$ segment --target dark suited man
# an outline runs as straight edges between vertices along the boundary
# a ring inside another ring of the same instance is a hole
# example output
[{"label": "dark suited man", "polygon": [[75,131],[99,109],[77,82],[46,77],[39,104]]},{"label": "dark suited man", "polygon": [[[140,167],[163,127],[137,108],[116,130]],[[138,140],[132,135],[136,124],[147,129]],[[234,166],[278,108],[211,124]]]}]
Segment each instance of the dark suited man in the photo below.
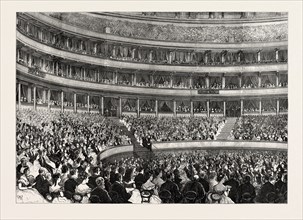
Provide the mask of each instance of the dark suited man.
[{"label": "dark suited man", "polygon": [[100,178],[100,168],[98,167],[94,167],[93,169],[93,173],[92,176],[90,176],[87,184],[91,189],[95,189],[93,188],[97,187],[96,180],[99,176]]},{"label": "dark suited man", "polygon": [[205,190],[203,186],[199,181],[199,176],[195,174],[193,178],[191,178],[192,180],[186,183],[182,191],[183,196],[189,191],[193,191],[197,193],[196,201],[202,202],[202,200],[205,196]]},{"label": "dark suited man", "polygon": [[245,203],[252,203],[256,196],[255,187],[251,184],[251,180],[250,176],[245,176],[244,179],[244,183],[239,186],[238,191],[238,200],[241,204],[243,202],[244,204],[243,198],[244,200],[243,196],[245,193],[250,195],[250,199],[246,200]]},{"label": "dark suited man", "polygon": [[111,187],[111,191],[113,191],[117,193],[118,193],[121,203],[128,203],[128,201],[131,196],[132,195],[128,194],[124,186],[122,179],[122,175],[120,173],[116,173],[115,178],[116,179],[114,183],[113,183]]},{"label": "dark suited man", "polygon": [[79,185],[77,181],[78,178],[78,174],[77,170],[72,170],[71,169],[70,174],[68,181],[67,179],[64,185],[64,194],[66,198],[71,199],[71,197],[75,192],[76,187]]},{"label": "dark suited man", "polygon": [[[108,193],[105,189],[105,182],[103,178],[104,177],[99,177],[96,179],[96,183],[97,187],[92,190],[90,200],[92,203],[111,203],[112,201]],[[92,201],[94,199],[92,198],[97,198],[97,200]]]},{"label": "dark suited man", "polygon": [[273,177],[265,176],[265,180],[266,182],[261,186],[259,198],[259,202],[263,203],[267,203],[268,202],[267,199],[267,195],[272,192],[275,193],[275,187],[274,185],[275,181]]},{"label": "dark suited man", "polygon": [[166,175],[164,177],[165,183],[162,184],[160,188],[160,191],[167,190],[171,193],[173,201],[175,202],[179,202],[181,199],[181,194],[179,188],[177,184],[173,182],[174,177],[172,173],[166,173]]},{"label": "dark suited man", "polygon": [[48,186],[48,181],[46,179],[46,175],[45,170],[44,168],[40,168],[39,171],[39,175],[36,177],[35,182],[35,187],[40,194],[45,197],[48,191],[50,190],[48,188],[49,184]]},{"label": "dark suited man", "polygon": [[[238,194],[239,183],[236,179],[235,173],[234,172],[230,174],[230,178],[224,183],[224,185],[228,185],[232,187],[231,188],[230,191],[228,195],[233,201],[234,202],[236,203],[237,202],[237,198]],[[251,191],[253,191],[252,189]]]},{"label": "dark suited man", "polygon": [[135,181],[135,185],[137,186],[141,185],[142,186],[146,181],[144,174],[144,171],[142,167],[137,167],[136,170],[138,173],[136,176],[134,180]]}]

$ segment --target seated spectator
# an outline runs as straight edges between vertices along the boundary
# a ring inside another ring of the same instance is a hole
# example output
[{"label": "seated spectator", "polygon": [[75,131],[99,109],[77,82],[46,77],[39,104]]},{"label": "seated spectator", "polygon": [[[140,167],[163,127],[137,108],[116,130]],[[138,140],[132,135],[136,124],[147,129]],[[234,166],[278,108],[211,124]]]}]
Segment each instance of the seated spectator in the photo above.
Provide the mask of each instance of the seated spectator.
[{"label": "seated spectator", "polygon": [[93,203],[111,203],[112,201],[112,200],[108,193],[105,189],[104,180],[102,177],[98,177],[96,180],[96,183],[97,187],[91,191],[90,201]]}]

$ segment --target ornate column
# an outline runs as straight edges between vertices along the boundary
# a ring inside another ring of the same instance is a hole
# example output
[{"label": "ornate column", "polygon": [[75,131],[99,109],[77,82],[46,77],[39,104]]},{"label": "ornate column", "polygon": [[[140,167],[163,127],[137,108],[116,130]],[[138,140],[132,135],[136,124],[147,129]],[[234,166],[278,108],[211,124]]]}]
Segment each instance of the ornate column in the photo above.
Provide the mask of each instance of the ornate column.
[{"label": "ornate column", "polygon": [[73,98],[74,100],[73,101],[74,113],[78,112],[77,111],[77,94],[75,93],[73,94]]},{"label": "ornate column", "polygon": [[122,115],[122,99],[123,98],[119,97],[119,104],[118,117],[121,117]]},{"label": "ornate column", "polygon": [[133,80],[132,85],[135,86],[136,86],[137,82],[137,73],[135,73],[137,72],[133,73],[132,77],[133,75]]},{"label": "ornate column", "polygon": [[174,73],[171,73],[170,76],[170,88],[173,88],[173,79]]},{"label": "ornate column", "polygon": [[171,64],[172,62],[172,52],[170,50],[169,54],[169,58],[168,63]]},{"label": "ornate column", "polygon": [[155,103],[155,114],[157,118],[158,116],[158,100],[156,98]]},{"label": "ornate column", "polygon": [[94,54],[97,54],[97,43],[94,43]]},{"label": "ornate column", "polygon": [[242,73],[243,75],[242,71],[241,74],[240,72],[238,76],[239,82],[239,88],[243,87],[242,86]]},{"label": "ornate column", "polygon": [[20,48],[17,48],[17,62],[21,61],[20,60]]},{"label": "ornate column", "polygon": [[21,107],[21,84],[19,81],[18,86],[18,109],[22,108]]},{"label": "ornate column", "polygon": [[260,98],[259,103],[259,114],[262,115],[262,100]]},{"label": "ornate column", "polygon": [[137,98],[137,117],[140,117],[140,100],[141,99]]},{"label": "ornate column", "polygon": [[104,98],[102,95],[100,98],[100,105],[101,115],[104,115]]},{"label": "ornate column", "polygon": [[87,98],[87,111],[90,112],[90,99],[89,101],[90,97],[88,93]]},{"label": "ornate column", "polygon": [[28,66],[31,67],[32,65],[32,55],[30,52],[28,55]]},{"label": "ornate column", "polygon": [[193,101],[194,100],[190,100],[190,112],[192,118],[194,115]]},{"label": "ornate column", "polygon": [[226,117],[226,101],[224,99],[223,104],[223,116]]},{"label": "ornate column", "polygon": [[33,85],[33,100],[34,102],[33,101],[34,104],[33,106],[35,110],[36,108],[36,87],[37,86]]},{"label": "ornate column", "polygon": [[115,59],[116,55],[116,45],[114,45],[112,49],[112,55]]},{"label": "ornate column", "polygon": [[154,71],[151,75],[151,85],[153,88],[154,84],[154,77],[155,73]]},{"label": "ornate column", "polygon": [[209,72],[205,77],[206,84],[205,82],[206,85],[206,88],[209,89],[210,88],[209,83]]},{"label": "ornate column", "polygon": [[244,106],[244,102],[242,98],[240,101],[240,115],[242,116],[244,112],[243,111]]},{"label": "ornate column", "polygon": [[177,114],[176,111],[176,100],[173,100],[173,114],[175,118]]},{"label": "ornate column", "polygon": [[207,117],[210,117],[210,104],[208,99],[206,105],[207,103]]},{"label": "ornate column", "polygon": [[225,73],[223,73],[222,76],[222,89],[225,89]]},{"label": "ornate column", "polygon": [[279,115],[279,105],[280,107],[279,103],[280,105],[279,99],[278,97],[276,100],[276,114]]},{"label": "ornate column", "polygon": [[63,106],[64,102],[64,93],[65,92],[61,91],[61,112],[65,111],[64,110],[64,104]]},{"label": "ornate column", "polygon": [[86,78],[86,68],[84,66],[83,71],[83,79],[85,82]]},{"label": "ornate column", "polygon": [[257,62],[260,63],[261,61],[261,50],[258,50],[257,53]]},{"label": "ornate column", "polygon": [[279,71],[277,71],[276,74],[276,87],[279,87]]},{"label": "ornate column", "polygon": [[31,89],[30,85],[28,86],[27,99],[28,103],[31,103],[31,97],[32,99],[31,94]]},{"label": "ornate column", "polygon": [[48,87],[47,96],[47,109],[50,110],[50,99],[51,95],[51,91]]},{"label": "ornate column", "polygon": [[258,72],[258,88],[261,88],[261,72]]},{"label": "ornate column", "polygon": [[275,57],[277,63],[279,60],[279,49],[276,49],[275,52]]},{"label": "ornate column", "polygon": [[150,50],[149,55],[149,62],[152,62],[153,58],[153,50]]},{"label": "ornate column", "polygon": [[46,102],[46,89],[43,89],[43,90],[42,94],[43,92],[42,97],[42,103],[45,104]]},{"label": "ornate column", "polygon": [[131,55],[132,59],[135,59],[135,54],[136,48],[133,48],[131,51]]},{"label": "ornate column", "polygon": [[192,86],[193,84],[192,80],[193,82],[193,75],[192,77],[193,73],[190,73],[189,76],[189,87],[190,89],[194,87]]},{"label": "ornate column", "polygon": [[117,84],[118,82],[118,72],[116,70],[115,75],[114,83]]}]

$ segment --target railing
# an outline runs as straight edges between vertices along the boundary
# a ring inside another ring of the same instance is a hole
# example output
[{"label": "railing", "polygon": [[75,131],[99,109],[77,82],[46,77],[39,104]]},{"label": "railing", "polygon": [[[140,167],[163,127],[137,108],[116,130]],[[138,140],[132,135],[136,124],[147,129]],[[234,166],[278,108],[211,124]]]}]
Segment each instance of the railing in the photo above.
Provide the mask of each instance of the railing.
[{"label": "railing", "polygon": [[[50,84],[50,85],[54,84],[60,86],[71,88],[81,89],[86,91],[88,90],[101,92],[106,93],[116,94],[120,94],[126,96],[130,94],[134,94],[142,96],[146,95],[150,96],[154,96],[154,95],[162,97],[164,96],[169,97],[179,96],[184,97],[195,97],[201,99],[202,95],[204,98],[216,96],[225,97],[254,96],[286,95],[288,92],[288,88],[259,88],[255,89],[219,90],[218,94],[198,94],[198,89],[185,89],[163,88],[154,88],[145,87],[145,88],[134,86],[124,86],[109,84],[104,84],[95,82],[87,81],[83,81],[62,77],[51,74],[46,73],[44,78],[39,77],[38,83],[43,81]],[[17,70],[20,72],[21,76],[25,76],[29,75],[36,78],[36,75],[29,74],[27,67],[17,63]]]},{"label": "railing", "polygon": [[[272,54],[270,59],[261,58],[258,61],[258,53],[259,49],[254,49],[254,52],[247,53],[247,56],[252,58],[246,60],[245,55],[246,51],[239,48],[240,52],[233,52],[227,57],[227,50],[215,52],[211,56],[211,50],[205,50],[200,52],[196,52],[192,50],[183,50],[177,53],[182,53],[182,58],[176,55],[175,49],[160,49],[162,48],[152,49],[144,48],[144,46],[140,48],[140,52],[144,50],[145,59],[143,55],[137,55],[127,52],[127,55],[119,53],[114,56],[112,51],[102,53],[97,51],[97,49],[77,49],[73,46],[67,46],[67,42],[53,42],[40,39],[34,35],[29,33],[19,27],[17,30],[31,39],[55,48],[73,53],[106,59],[114,60],[127,63],[146,63],[150,65],[165,65],[188,66],[231,66],[254,65],[272,64],[281,63],[287,63],[287,52],[283,51],[284,55],[276,55],[276,49],[272,48],[271,50]],[[159,49],[159,53],[166,54],[161,58],[150,57],[151,53],[156,54]],[[127,51],[137,48],[137,46],[130,46],[126,45]],[[208,61],[204,61],[206,54],[208,54]],[[170,56],[176,57],[174,59]],[[87,42],[83,43],[87,45]],[[172,52],[175,55],[171,55]]]},{"label": "railing", "polygon": [[[180,142],[163,142],[153,143],[152,148],[156,151],[167,150],[171,150],[175,151],[180,150],[214,150],[218,149],[233,150],[237,150],[237,149],[241,150],[246,149],[253,150],[257,149],[260,150],[275,150],[288,151],[288,144],[286,143],[279,142],[245,141],[182,141]],[[100,153],[100,158],[103,159],[108,158],[112,156],[124,153],[133,151],[133,146],[125,146],[115,147],[107,149]]]},{"label": "railing", "polygon": [[31,38],[17,31],[17,40],[29,47],[35,49],[44,53],[63,58],[64,59],[68,59],[79,62],[86,63],[93,65],[100,66],[116,68],[122,68],[136,70],[148,71],[171,72],[196,73],[226,73],[255,72],[278,71],[282,72],[287,70],[287,64],[283,63],[268,64],[264,64],[232,66],[206,66],[202,68],[198,66],[189,66],[167,65],[154,65],[142,63],[125,62],[106,59],[101,58],[93,56],[80,54],[52,47],[48,45],[38,42]]}]

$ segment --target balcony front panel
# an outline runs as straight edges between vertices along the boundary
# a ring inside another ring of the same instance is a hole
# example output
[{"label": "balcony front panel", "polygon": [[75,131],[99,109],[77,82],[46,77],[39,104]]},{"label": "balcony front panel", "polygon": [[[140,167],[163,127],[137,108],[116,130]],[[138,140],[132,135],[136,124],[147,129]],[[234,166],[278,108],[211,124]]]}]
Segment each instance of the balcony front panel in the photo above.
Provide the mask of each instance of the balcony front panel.
[{"label": "balcony front panel", "polygon": [[65,78],[50,74],[44,74],[44,77],[43,77],[29,73],[29,68],[20,64],[17,64],[17,71],[21,73],[21,77],[25,80],[28,78],[34,79],[34,83],[44,82],[50,85],[55,85],[67,88],[73,88],[82,90],[86,91],[105,92],[114,94],[118,94],[124,96],[130,95],[141,96],[176,97],[182,97],[186,98],[191,97],[196,98],[219,97],[242,97],[265,96],[283,96],[287,95],[288,89],[286,88],[249,89],[227,90],[218,90],[218,94],[198,94],[198,90],[190,89],[181,89],[145,88],[129,86],[112,85],[81,81]]},{"label": "balcony front panel", "polygon": [[[243,24],[238,24],[234,27],[222,28],[222,24],[218,24],[212,27],[201,27],[201,23],[198,27],[175,27],[175,33],[167,34],[167,27],[157,25],[151,30],[147,27],[141,28],[136,28],[130,23],[123,24],[123,21],[114,21],[101,19],[97,22],[98,18],[87,13],[70,13],[66,18],[69,19],[69,23],[40,13],[26,13],[27,16],[44,24],[50,28],[54,28],[80,37],[88,37],[94,39],[101,39],[105,40],[129,43],[140,45],[148,45],[156,47],[165,47],[186,48],[223,49],[221,50],[236,49],[274,47],[287,46],[287,21],[271,22],[267,24],[262,23],[257,26],[254,24],[247,25]],[[102,30],[106,28],[106,23],[118,28],[115,33],[106,33]],[[141,29],[141,35],[132,36],[132,32],[138,32],[138,29]],[[123,31],[119,31],[119,27],[123,29]],[[210,37],[208,33],[214,33]],[[75,14],[80,18],[76,19]],[[182,39],[177,38],[183,35]],[[147,25],[144,23],[138,25]],[[192,36],[187,39],[186,36]],[[116,24],[111,24],[112,21]],[[146,36],[148,34],[152,36]]]},{"label": "balcony front panel", "polygon": [[17,31],[17,40],[23,44],[35,50],[51,55],[63,58],[64,59],[68,59],[83,63],[91,64],[99,66],[111,67],[118,68],[139,70],[156,71],[177,72],[200,73],[229,73],[252,72],[257,72],[280,71],[287,71],[287,64],[283,63],[254,65],[232,66],[188,66],[166,65],[148,64],[119,61],[104,59],[87,55],[84,55],[66,51],[49,46],[38,42],[28,37]]}]

